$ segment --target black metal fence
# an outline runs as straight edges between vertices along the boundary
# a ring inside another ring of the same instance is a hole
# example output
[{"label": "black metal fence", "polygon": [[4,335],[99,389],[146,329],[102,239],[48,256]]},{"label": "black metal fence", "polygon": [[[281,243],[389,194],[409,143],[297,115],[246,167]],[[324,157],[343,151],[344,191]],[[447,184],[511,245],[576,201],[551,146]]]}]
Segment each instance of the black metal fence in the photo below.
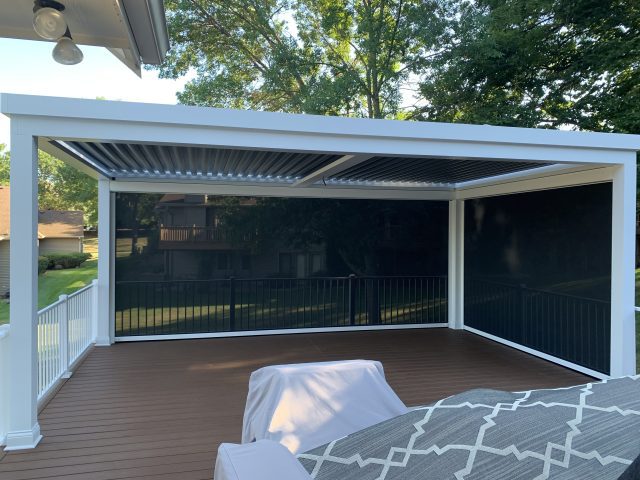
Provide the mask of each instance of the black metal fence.
[{"label": "black metal fence", "polygon": [[596,371],[609,374],[610,364],[610,302],[594,299],[505,284],[479,279],[468,279],[465,283],[465,325],[502,338],[586,367]]},{"label": "black metal fence", "polygon": [[229,279],[194,281],[116,281],[116,337],[128,336],[230,332],[263,330],[381,325],[420,324],[447,323],[447,276],[360,277],[293,278]]}]

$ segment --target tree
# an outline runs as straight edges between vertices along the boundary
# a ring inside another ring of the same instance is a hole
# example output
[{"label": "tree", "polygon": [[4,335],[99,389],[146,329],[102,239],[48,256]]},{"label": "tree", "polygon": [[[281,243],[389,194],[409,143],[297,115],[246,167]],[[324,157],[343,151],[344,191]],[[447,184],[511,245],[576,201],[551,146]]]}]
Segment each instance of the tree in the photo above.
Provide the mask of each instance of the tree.
[{"label": "tree", "polygon": [[0,144],[0,185],[8,185],[9,181],[9,170],[10,166],[9,161],[9,153],[6,149],[6,145],[1,143]]},{"label": "tree", "polygon": [[478,0],[449,2],[446,7],[450,21],[447,35],[443,37],[442,54],[432,61],[428,75],[423,78],[421,89],[426,104],[413,115],[416,119],[554,128],[566,127],[585,130],[640,133],[640,3],[622,0]]},{"label": "tree", "polygon": [[[38,196],[39,208],[45,210],[80,210],[84,211],[85,225],[97,225],[97,182],[85,174],[68,165],[45,152],[39,150],[38,175]],[[0,144],[0,184],[9,185],[10,156],[5,146]]]},{"label": "tree", "polygon": [[180,103],[209,106],[339,115],[364,116],[374,118],[395,117],[400,114],[403,89],[414,89],[410,75],[420,69],[433,52],[434,42],[443,23],[438,17],[438,0],[171,0],[165,2],[172,48],[164,65],[159,68],[161,77],[175,78],[195,70],[196,75],[178,95]]}]

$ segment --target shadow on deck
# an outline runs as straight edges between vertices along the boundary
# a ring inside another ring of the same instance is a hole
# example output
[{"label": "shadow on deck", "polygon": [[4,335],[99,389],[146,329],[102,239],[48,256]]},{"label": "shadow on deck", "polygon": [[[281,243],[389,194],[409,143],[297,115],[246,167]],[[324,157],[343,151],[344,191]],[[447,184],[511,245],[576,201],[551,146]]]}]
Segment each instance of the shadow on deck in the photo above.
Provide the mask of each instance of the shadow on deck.
[{"label": "shadow on deck", "polygon": [[8,453],[0,461],[0,476],[3,480],[64,478],[100,480],[137,478],[190,480],[212,479],[216,450],[221,441],[239,442],[249,376],[253,370],[271,364],[364,358],[379,360],[383,363],[388,381],[407,405],[425,404],[468,389],[480,387],[517,391],[538,388],[568,386],[591,381],[588,377],[470,333],[441,328],[437,329],[310,334],[117,344],[108,348],[95,348],[72,377],[41,412],[40,421],[44,439],[35,450]]}]

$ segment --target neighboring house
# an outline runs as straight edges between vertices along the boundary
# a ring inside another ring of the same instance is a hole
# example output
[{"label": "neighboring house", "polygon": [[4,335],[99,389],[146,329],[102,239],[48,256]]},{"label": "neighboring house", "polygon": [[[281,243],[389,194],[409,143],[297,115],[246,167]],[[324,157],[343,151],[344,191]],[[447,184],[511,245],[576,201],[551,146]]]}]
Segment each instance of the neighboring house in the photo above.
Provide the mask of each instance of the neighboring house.
[{"label": "neighboring house", "polygon": [[[51,253],[59,253],[82,252],[83,248],[83,211],[61,211],[47,210],[39,212],[38,241],[40,255]],[[4,296],[9,290],[9,266],[10,214],[10,188],[6,186],[0,186],[0,296]]]},{"label": "neighboring house", "polygon": [[[165,275],[175,278],[188,278],[198,274],[207,278],[223,278],[229,276],[278,276],[303,278],[326,270],[326,255],[324,246],[317,245],[304,250],[290,248],[278,242],[265,246],[258,253],[251,248],[252,238],[230,238],[230,233],[221,224],[219,212],[221,207],[213,196],[201,195],[167,194],[162,197],[156,207],[158,215],[160,233],[159,250],[165,253]],[[252,208],[256,203],[255,198],[249,198],[240,203],[241,207]]]}]

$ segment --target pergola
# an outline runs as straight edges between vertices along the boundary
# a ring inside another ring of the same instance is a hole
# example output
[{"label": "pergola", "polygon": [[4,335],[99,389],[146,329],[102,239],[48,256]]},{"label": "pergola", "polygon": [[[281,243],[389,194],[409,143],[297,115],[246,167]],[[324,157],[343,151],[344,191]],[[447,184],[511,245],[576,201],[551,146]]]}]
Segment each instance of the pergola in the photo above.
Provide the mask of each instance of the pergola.
[{"label": "pergola", "polygon": [[[219,195],[448,201],[449,205],[448,328],[466,329],[464,315],[464,200],[606,182],[612,183],[610,377],[635,374],[634,270],[636,191],[636,151],[640,150],[640,136],[469,125],[342,118],[288,114],[2,94],[0,111],[11,118],[11,361],[10,423],[7,444],[14,448],[27,448],[38,443],[40,434],[37,417],[37,186],[37,149],[42,149],[98,179],[99,211],[98,313],[95,345],[108,346],[114,342],[114,193],[119,192],[210,194]],[[490,338],[594,376],[608,376],[488,334]]]}]

